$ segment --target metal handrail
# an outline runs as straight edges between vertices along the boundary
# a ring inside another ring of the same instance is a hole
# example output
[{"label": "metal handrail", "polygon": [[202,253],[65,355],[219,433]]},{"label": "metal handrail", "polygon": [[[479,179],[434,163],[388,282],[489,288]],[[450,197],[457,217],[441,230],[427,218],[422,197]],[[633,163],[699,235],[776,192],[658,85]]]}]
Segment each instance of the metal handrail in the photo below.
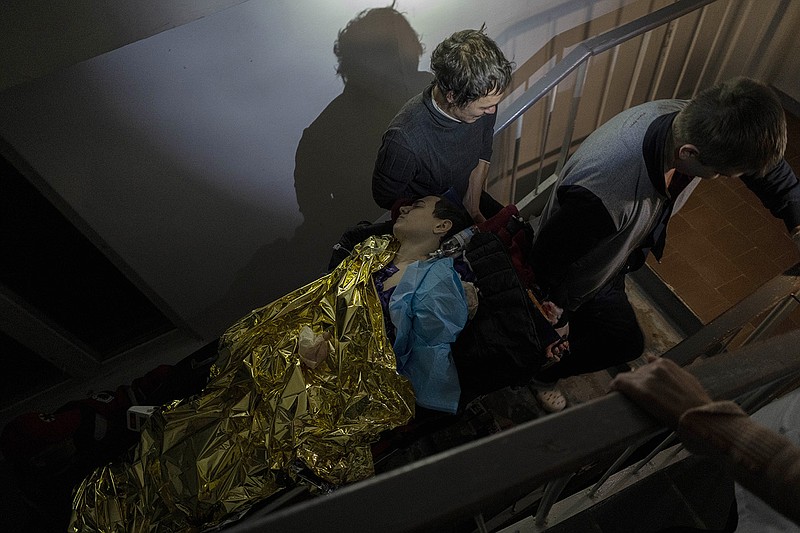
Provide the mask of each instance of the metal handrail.
[{"label": "metal handrail", "polygon": [[[479,514],[486,503],[499,500],[512,501],[546,481],[568,475],[600,455],[619,450],[663,430],[654,420],[617,392],[436,455],[406,466],[266,516],[254,516],[230,529],[232,533],[259,531],[301,532],[327,529],[334,525],[349,531],[380,531],[384,533],[435,530],[455,520]],[[709,391],[713,398],[731,400],[745,391],[800,372],[800,360],[796,356],[800,330],[796,330],[693,365],[690,370]]]},{"label": "metal handrail", "polygon": [[497,135],[508,127],[528,109],[544,97],[571,73],[590,58],[617,46],[633,38],[648,32],[660,26],[703,7],[717,0],[678,0],[678,1],[635,20],[584,41],[579,44],[541,78],[532,84],[525,92],[498,115],[494,133]]}]

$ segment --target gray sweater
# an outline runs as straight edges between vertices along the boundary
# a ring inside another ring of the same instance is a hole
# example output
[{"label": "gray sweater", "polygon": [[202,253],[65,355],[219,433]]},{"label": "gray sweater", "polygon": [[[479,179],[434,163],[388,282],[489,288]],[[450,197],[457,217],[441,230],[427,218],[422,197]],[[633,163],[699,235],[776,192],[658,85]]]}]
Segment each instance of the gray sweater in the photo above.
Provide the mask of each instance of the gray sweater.
[{"label": "gray sweater", "polygon": [[487,161],[491,159],[495,114],[485,115],[473,123],[458,122],[445,116],[434,107],[431,98],[431,85],[424,92],[408,101],[393,120],[384,134],[377,158],[372,181],[373,198],[379,206],[388,209],[400,198],[414,198],[429,195],[440,195],[452,187],[461,199],[466,192],[471,172],[481,159]]}]

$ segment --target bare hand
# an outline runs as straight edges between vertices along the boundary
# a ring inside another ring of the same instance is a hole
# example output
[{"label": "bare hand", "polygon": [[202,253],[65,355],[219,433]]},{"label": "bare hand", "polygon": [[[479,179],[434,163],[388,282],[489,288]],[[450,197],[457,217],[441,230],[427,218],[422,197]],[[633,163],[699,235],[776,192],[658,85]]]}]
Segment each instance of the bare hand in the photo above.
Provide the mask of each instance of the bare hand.
[{"label": "bare hand", "polygon": [[710,403],[711,399],[698,380],[671,360],[649,356],[649,364],[630,372],[618,374],[611,383],[611,388],[623,393],[642,408],[673,429],[677,428],[681,415],[689,409]]},{"label": "bare hand", "polygon": [[461,280],[462,286],[463,286],[467,302],[468,314],[468,318],[470,319],[474,318],[478,308],[479,304],[478,292],[476,287],[475,287],[474,283]]},{"label": "bare hand", "polygon": [[561,360],[561,357],[569,352],[569,343],[564,337],[546,347],[545,352],[547,359],[557,362]]},{"label": "bare hand", "polygon": [[315,335],[306,325],[299,334],[298,349],[298,354],[302,362],[310,368],[315,368],[328,357],[328,342],[332,336],[329,332],[325,332],[320,335]]},{"label": "bare hand", "polygon": [[543,301],[541,305],[542,310],[545,317],[550,323],[551,325],[555,325],[560,319],[563,313],[563,309],[559,307],[551,301]]}]

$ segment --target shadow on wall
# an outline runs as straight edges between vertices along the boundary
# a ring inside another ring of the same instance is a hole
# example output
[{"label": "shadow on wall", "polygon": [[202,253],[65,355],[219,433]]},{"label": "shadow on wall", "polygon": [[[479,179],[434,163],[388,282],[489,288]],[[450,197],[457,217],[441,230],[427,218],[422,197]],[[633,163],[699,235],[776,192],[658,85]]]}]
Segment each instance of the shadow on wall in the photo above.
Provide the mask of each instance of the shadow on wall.
[{"label": "shadow on wall", "polygon": [[362,220],[374,221],[384,211],[376,206],[371,196],[371,178],[382,135],[390,121],[406,101],[423,90],[432,78],[431,74],[417,71],[423,48],[416,33],[403,16],[392,8],[377,8],[364,11],[351,21],[339,33],[334,49],[338,61],[337,72],[345,84],[342,94],[335,98],[303,133],[295,157],[295,186],[298,204],[304,219],[294,238],[303,241],[332,243],[336,241],[344,228]]},{"label": "shadow on wall", "polygon": [[211,308],[217,310],[227,302],[250,302],[252,307],[266,305],[267,301],[258,301],[250,294],[252,281],[262,276],[281,276],[281,286],[294,288],[313,280],[325,271],[333,246],[347,228],[363,220],[374,221],[384,212],[372,199],[371,180],[375,159],[382,135],[391,120],[406,101],[423,90],[432,81],[432,74],[417,70],[423,49],[417,34],[402,14],[389,7],[368,9],[360,13],[341,30],[333,49],[338,61],[337,72],[344,82],[344,89],[304,131],[296,151],[294,176],[297,201],[305,222],[296,229],[292,240],[281,239],[259,249],[245,268],[240,271],[225,298]]}]

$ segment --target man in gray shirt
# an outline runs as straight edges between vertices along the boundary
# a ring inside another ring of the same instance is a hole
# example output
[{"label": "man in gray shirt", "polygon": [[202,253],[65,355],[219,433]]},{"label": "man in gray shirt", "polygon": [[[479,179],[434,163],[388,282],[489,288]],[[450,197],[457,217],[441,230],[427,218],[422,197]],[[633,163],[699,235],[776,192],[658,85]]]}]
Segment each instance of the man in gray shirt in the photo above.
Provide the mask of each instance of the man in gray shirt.
[{"label": "man in gray shirt", "polygon": [[649,251],[658,259],[663,252],[668,218],[682,206],[699,181],[720,175],[741,179],[776,217],[782,219],[795,242],[800,242],[800,182],[783,157],[786,144],[786,121],[779,99],[770,88],[752,79],[736,78],[707,89],[691,100],[663,100],[646,103],[622,112],[589,136],[565,165],[561,181],[545,212],[530,257],[539,283],[550,301],[565,309],[565,318],[569,318],[571,356],[536,379],[552,382],[561,377],[603,369],[635,359],[643,352],[643,336],[624,290],[624,274],[642,266]]}]

